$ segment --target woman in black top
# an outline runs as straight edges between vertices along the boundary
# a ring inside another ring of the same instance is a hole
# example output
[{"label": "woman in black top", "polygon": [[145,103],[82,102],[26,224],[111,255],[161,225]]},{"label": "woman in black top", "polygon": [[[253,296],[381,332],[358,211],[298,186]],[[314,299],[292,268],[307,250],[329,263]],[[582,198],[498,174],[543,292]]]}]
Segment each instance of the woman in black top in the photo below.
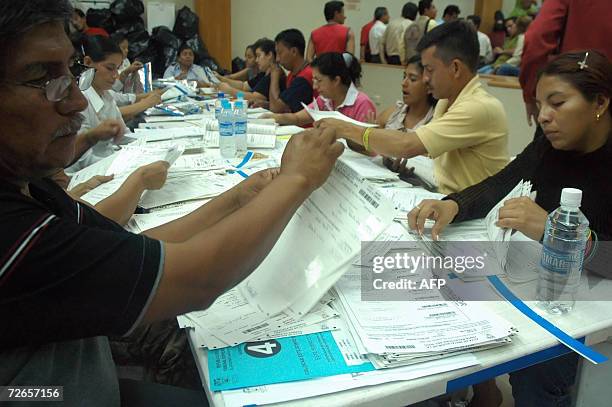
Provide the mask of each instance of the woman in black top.
[{"label": "woman in black top", "polygon": [[448,223],[485,217],[492,208],[512,190],[521,179],[530,180],[537,195],[535,202],[527,198],[520,198],[507,201],[501,210],[498,226],[518,230],[534,240],[542,239],[547,215],[558,207],[562,188],[568,187],[579,188],[584,192],[581,209],[589,220],[591,229],[596,232],[600,240],[608,240],[612,231],[612,183],[608,178],[612,172],[612,141],[610,137],[612,119],[610,101],[612,94],[612,65],[603,54],[592,50],[587,52],[569,53],[560,56],[546,67],[539,79],[537,87],[537,100],[540,110],[538,120],[546,136],[531,143],[506,167],[498,173],[467,189],[450,195],[441,201],[426,199],[409,213],[410,228],[422,230],[426,219],[436,220],[432,233],[435,239]]},{"label": "woman in black top", "polygon": [[[498,173],[467,189],[450,195],[441,200],[424,200],[409,213],[410,228],[423,231],[426,218],[436,220],[431,233],[436,240],[447,224],[483,217],[522,180],[530,180],[537,195],[535,202],[525,197],[506,201],[499,213],[498,226],[518,230],[534,240],[542,240],[547,215],[559,206],[562,187],[571,187],[583,190],[582,211],[590,222],[590,227],[600,242],[612,240],[612,136],[612,118],[610,102],[612,95],[612,63],[601,53],[590,50],[581,52],[563,54],[549,64],[542,73],[537,84],[537,103],[540,110],[538,120],[546,136],[534,141],[506,167]],[[516,406],[537,407],[570,405],[571,399],[570,389],[575,380],[578,356],[573,353],[514,372],[509,375]],[[610,260],[612,255],[607,244],[600,244],[590,261],[584,265],[585,269],[610,278]]]}]

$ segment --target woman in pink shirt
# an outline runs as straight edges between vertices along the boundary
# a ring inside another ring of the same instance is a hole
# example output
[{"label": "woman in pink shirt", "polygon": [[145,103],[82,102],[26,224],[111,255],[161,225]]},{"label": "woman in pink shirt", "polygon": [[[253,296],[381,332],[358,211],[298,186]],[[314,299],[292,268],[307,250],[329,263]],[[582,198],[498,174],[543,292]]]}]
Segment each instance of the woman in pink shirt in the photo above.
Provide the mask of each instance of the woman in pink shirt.
[{"label": "woman in pink shirt", "polygon": [[[358,60],[350,53],[338,53],[333,52],[322,54],[311,63],[313,75],[313,90],[319,95],[308,107],[313,110],[326,111],[337,111],[355,120],[362,122],[369,122],[376,114],[376,109],[373,103],[367,95],[357,89],[361,75],[361,67]],[[266,115],[266,117],[275,119],[278,124],[305,126],[311,125],[314,121],[306,109],[294,113],[272,114]]]}]

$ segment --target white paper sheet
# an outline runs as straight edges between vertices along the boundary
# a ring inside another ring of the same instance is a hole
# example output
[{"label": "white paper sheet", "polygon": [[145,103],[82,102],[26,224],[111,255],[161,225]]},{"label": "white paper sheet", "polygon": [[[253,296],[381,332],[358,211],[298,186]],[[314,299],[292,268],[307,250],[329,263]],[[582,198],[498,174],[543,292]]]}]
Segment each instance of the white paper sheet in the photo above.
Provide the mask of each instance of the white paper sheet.
[{"label": "white paper sheet", "polygon": [[341,267],[351,261],[361,248],[361,241],[369,241],[374,239],[390,224],[394,213],[391,204],[375,190],[373,186],[361,180],[357,173],[341,162],[337,162],[333,171],[327,182],[310,197],[295,214],[271,252],[255,272],[239,285],[247,298],[264,312],[273,315],[290,307],[292,311],[298,314],[305,314],[331,287],[340,276]]}]

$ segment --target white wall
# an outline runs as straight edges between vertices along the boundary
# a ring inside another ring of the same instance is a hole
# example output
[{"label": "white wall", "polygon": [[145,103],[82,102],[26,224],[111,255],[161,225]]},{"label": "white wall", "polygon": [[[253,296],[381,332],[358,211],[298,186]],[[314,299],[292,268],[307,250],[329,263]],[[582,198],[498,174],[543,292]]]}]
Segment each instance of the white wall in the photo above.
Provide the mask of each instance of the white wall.
[{"label": "white wall", "polygon": [[[232,57],[238,56],[243,57],[245,47],[262,37],[274,38],[281,31],[288,28],[296,28],[301,30],[307,40],[312,30],[325,23],[323,12],[325,0],[232,0]],[[360,0],[359,5],[359,10],[344,10],[347,17],[346,24],[355,32],[358,45],[360,28],[373,18],[374,9],[379,6],[387,7],[392,18],[400,17],[404,1],[380,0]],[[474,0],[435,0],[434,4],[438,9],[438,18],[440,18],[444,8],[450,4],[458,5],[464,17],[474,12]],[[418,0],[411,0],[416,4]],[[357,45],[357,54],[359,49]]]}]

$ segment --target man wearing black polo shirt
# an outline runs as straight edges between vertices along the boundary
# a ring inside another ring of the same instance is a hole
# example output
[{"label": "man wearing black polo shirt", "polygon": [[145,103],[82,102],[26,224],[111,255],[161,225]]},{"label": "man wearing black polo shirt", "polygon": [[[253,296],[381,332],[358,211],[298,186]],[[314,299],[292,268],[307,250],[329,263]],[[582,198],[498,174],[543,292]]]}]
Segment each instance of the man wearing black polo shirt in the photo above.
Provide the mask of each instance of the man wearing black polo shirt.
[{"label": "man wearing black polo shirt", "polygon": [[277,61],[284,68],[289,72],[286,82],[286,89],[281,91],[279,84],[279,78],[282,74],[280,66],[276,65],[272,69],[270,77],[269,108],[273,113],[280,113],[297,112],[303,109],[302,103],[309,104],[313,98],[312,77],[312,71],[310,66],[304,58],[305,40],[303,35],[298,29],[289,29],[281,32],[275,37]]},{"label": "man wearing black polo shirt", "polygon": [[[309,195],[325,181],[342,149],[331,132],[314,131],[294,136],[286,147],[280,169],[260,172],[186,217],[141,235],[130,234],[86,205],[73,201],[61,188],[46,178],[73,161],[75,139],[86,103],[69,71],[73,48],[62,27],[73,11],[67,0],[0,0],[0,321],[0,386],[49,385],[64,386],[64,406],[171,405],[203,405],[202,393],[177,390],[169,386],[153,385],[143,392],[118,381],[105,335],[126,335],[140,324],[164,320],[189,311],[208,307],[217,297],[242,280],[263,260],[296,210]],[[138,394],[150,396],[148,400],[139,403],[132,401]]]}]

